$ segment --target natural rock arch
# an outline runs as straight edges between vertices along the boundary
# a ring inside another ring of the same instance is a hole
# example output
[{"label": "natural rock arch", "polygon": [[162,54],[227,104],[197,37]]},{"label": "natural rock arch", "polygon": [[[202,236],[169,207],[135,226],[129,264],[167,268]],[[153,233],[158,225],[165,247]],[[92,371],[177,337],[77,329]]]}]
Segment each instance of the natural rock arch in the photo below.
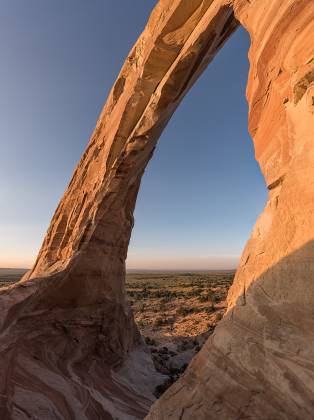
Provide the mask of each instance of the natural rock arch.
[{"label": "natural rock arch", "polygon": [[127,58],[98,121],[92,137],[54,216],[34,267],[20,283],[0,292],[1,324],[0,351],[0,418],[30,418],[142,418],[151,404],[144,376],[153,369],[125,298],[124,283],[126,253],[133,223],[133,210],[142,175],[160,134],[182,98],[240,22],[251,35],[250,70],[247,92],[249,107],[249,127],[254,143],[256,156],[269,189],[269,199],[245,249],[228,299],[229,311],[218,328],[192,363],[184,376],[155,403],[148,419],[218,419],[252,418],[257,419],[311,419],[314,402],[314,316],[313,309],[314,287],[313,239],[314,235],[313,173],[314,95],[314,6],[307,0],[160,0],[150,18],[146,28]]}]

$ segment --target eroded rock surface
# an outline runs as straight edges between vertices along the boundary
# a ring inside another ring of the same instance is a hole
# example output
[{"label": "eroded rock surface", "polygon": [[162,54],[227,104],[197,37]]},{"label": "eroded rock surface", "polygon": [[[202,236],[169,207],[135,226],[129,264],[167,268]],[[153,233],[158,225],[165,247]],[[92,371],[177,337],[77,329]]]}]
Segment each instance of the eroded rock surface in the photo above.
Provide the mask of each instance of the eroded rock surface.
[{"label": "eroded rock surface", "polygon": [[183,377],[171,387],[152,408],[146,419],[272,419],[312,419],[314,411],[314,235],[314,186],[313,182],[314,154],[313,146],[314,130],[313,72],[314,64],[314,3],[307,1],[252,1],[234,1],[235,15],[251,35],[250,70],[247,91],[249,106],[249,129],[254,142],[255,152],[269,190],[269,198],[265,208],[258,220],[243,253],[234,283],[228,295],[228,313],[200,352],[194,359]]},{"label": "eroded rock surface", "polygon": [[86,150],[56,211],[34,267],[21,282],[0,292],[0,418],[81,419],[144,418],[153,398],[151,390],[159,380],[136,327],[125,296],[124,283],[126,253],[133,224],[133,212],[142,174],[162,131],[181,100],[240,22],[250,33],[252,43],[249,56],[251,64],[247,94],[250,109],[249,124],[257,158],[269,189],[269,199],[244,251],[234,284],[229,294],[229,311],[215,332],[181,378],[152,407],[148,419],[311,419],[314,405],[314,267],[313,154],[314,114],[314,43],[314,4],[308,0],[159,0],[143,33],[130,53],[108,98]]}]

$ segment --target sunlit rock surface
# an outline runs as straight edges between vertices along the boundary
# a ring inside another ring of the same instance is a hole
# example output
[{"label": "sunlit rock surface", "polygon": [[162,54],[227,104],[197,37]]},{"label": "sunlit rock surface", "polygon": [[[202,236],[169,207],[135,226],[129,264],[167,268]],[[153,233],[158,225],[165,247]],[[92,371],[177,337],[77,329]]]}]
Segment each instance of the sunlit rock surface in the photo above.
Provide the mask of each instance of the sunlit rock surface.
[{"label": "sunlit rock surface", "polygon": [[228,296],[229,310],[223,321],[181,378],[153,405],[147,419],[312,419],[314,404],[314,222],[314,156],[312,144],[314,132],[314,5],[308,0],[160,0],[153,12],[145,29],[126,60],[101,114],[86,150],[56,211],[34,267],[19,284],[0,291],[1,328],[0,345],[0,419],[121,419],[144,418],[153,399],[152,390],[162,379],[154,370],[150,357],[142,341],[126,299],[124,287],[125,260],[133,223],[133,212],[142,174],[162,131],[183,97],[238,25],[242,24],[250,34],[252,43],[249,55],[251,65],[247,93],[250,111],[249,124],[257,158],[269,189],[269,200],[253,231],[242,257],[235,282]]}]

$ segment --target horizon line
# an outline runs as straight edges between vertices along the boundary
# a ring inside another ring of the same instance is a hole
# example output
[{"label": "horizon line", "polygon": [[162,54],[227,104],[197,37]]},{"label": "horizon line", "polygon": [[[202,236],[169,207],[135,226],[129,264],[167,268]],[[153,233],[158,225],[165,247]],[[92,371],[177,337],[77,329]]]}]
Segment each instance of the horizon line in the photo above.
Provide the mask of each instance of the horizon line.
[{"label": "horizon line", "polygon": [[[236,271],[237,267],[229,268],[231,267],[228,267],[224,268],[126,268],[126,272],[131,271],[135,272],[136,271],[157,271],[155,272],[161,271],[165,272],[166,271],[171,272],[175,271],[186,272],[196,272],[217,271]],[[0,267],[0,270],[23,270],[28,271],[32,269],[32,267]]]}]

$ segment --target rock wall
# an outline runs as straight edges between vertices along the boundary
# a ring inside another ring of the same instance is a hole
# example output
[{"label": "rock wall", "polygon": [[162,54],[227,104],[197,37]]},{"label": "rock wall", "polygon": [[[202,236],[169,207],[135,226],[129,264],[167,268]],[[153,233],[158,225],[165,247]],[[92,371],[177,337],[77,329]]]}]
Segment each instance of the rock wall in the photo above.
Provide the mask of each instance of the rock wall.
[{"label": "rock wall", "polygon": [[314,148],[314,3],[308,1],[234,0],[234,9],[237,18],[251,35],[251,45],[249,53],[250,69],[247,91],[249,107],[249,129],[254,142],[255,153],[269,190],[269,197],[265,208],[258,220],[243,253],[234,283],[228,295],[228,313],[188,369],[184,377],[172,386],[153,406],[147,419],[252,419],[312,419],[314,410],[314,203]]},{"label": "rock wall", "polygon": [[0,291],[0,370],[0,419],[42,418],[49,419],[144,418],[153,399],[151,391],[160,378],[154,371],[126,300],[124,286],[125,260],[133,223],[133,211],[142,175],[163,129],[186,93],[240,23],[247,29],[251,37],[250,60],[251,64],[247,94],[250,109],[249,126],[258,159],[269,189],[269,200],[244,251],[234,284],[229,294],[229,311],[214,335],[194,360],[184,376],[154,404],[148,418],[155,419],[217,419],[256,418],[264,419],[311,418],[314,399],[314,382],[313,243],[314,226],[312,169],[314,158],[310,142],[313,137],[313,89],[314,71],[313,28],[314,6],[307,0],[159,0],[144,31],[130,53],[108,98],[86,150],[56,211],[34,267],[17,285]]}]

